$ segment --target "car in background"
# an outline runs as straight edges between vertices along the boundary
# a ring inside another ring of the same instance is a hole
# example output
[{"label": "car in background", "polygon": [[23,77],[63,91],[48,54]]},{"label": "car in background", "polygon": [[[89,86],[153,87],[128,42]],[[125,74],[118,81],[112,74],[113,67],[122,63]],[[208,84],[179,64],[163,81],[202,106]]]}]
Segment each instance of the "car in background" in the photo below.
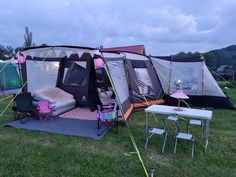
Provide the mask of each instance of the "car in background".
[{"label": "car in background", "polygon": [[221,81],[223,79],[228,80],[235,80],[235,68],[234,66],[226,65],[222,65],[217,69],[216,73]]}]

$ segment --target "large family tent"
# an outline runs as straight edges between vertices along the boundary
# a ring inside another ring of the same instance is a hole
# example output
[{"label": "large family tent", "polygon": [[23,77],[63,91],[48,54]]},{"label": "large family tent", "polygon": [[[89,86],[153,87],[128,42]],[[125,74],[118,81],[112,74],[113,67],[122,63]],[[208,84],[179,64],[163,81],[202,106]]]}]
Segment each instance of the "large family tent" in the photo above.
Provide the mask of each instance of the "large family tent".
[{"label": "large family tent", "polygon": [[169,96],[175,92],[178,86],[178,82],[181,82],[184,91],[189,97],[189,99],[184,101],[190,104],[197,106],[204,107],[208,107],[223,108],[234,109],[234,107],[220,88],[215,80],[209,71],[205,63],[203,56],[199,55],[190,58],[178,56],[167,56],[163,57],[159,56],[152,56],[150,57],[157,74],[160,80],[163,89],[166,95],[166,100],[167,104],[176,104],[177,100]]},{"label": "large family tent", "polygon": [[0,65],[0,95],[11,94],[17,93],[21,87],[21,82],[20,77],[18,71],[17,65],[15,64],[10,63],[10,61],[5,61],[7,62],[1,62]]},{"label": "large family tent", "polygon": [[[131,56],[116,52],[100,52],[99,50],[92,48],[69,46],[44,46],[25,49],[22,53],[26,58],[26,62],[21,65],[22,76],[23,80],[23,92],[30,92],[36,100],[43,99],[47,99],[51,102],[58,102],[54,108],[59,108],[54,113],[55,116],[78,107],[88,107],[92,112],[101,101],[98,91],[98,73],[94,61],[100,56],[106,65],[102,71],[106,72],[104,76],[109,81],[107,87],[112,87],[113,95],[119,102],[120,110],[126,120],[135,108],[140,108],[149,104],[163,103],[160,84],[156,74],[152,68],[148,69],[151,64],[147,57],[140,55],[135,55]],[[143,66],[137,66],[134,61],[141,61]],[[136,91],[137,92],[141,93],[138,98]],[[145,105],[145,100],[149,101],[149,103]],[[67,98],[61,98],[65,96]]]}]

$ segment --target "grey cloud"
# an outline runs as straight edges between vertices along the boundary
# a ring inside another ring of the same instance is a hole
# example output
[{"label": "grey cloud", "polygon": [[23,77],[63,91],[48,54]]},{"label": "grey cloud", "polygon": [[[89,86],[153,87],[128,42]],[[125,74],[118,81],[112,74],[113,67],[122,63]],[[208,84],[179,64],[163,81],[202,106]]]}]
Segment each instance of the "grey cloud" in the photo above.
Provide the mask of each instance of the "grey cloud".
[{"label": "grey cloud", "polygon": [[117,1],[111,0],[98,0],[94,1],[88,0],[43,0],[39,1],[19,0],[0,1],[0,15],[1,25],[0,23],[1,44],[6,45],[19,46],[23,44],[24,27],[28,26],[33,33],[33,39],[36,44],[40,44],[45,43],[54,45],[59,44],[78,45],[96,47],[100,45],[107,47],[123,45],[127,45],[144,44],[150,53],[159,55],[176,53],[180,51],[204,51],[236,43],[235,24],[236,16],[234,12],[236,8],[236,2],[233,0],[224,0],[216,2],[212,0],[207,1],[203,0],[194,1],[184,0],[172,0],[168,1],[162,0],[151,0],[147,1],[141,0],[137,1],[133,0],[128,1],[122,0]]}]

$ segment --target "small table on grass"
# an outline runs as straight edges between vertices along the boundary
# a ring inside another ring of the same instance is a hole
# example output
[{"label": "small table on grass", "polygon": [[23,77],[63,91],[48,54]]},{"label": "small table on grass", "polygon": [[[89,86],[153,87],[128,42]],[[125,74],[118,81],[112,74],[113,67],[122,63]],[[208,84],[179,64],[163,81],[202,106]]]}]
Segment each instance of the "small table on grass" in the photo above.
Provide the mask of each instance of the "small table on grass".
[{"label": "small table on grass", "polygon": [[148,122],[149,114],[158,114],[173,115],[182,116],[187,118],[190,119],[195,118],[193,119],[198,119],[205,122],[205,135],[204,140],[205,138],[204,146],[205,153],[206,152],[208,144],[209,127],[209,123],[212,118],[212,111],[199,109],[195,109],[180,107],[182,109],[178,109],[179,107],[172,106],[158,105],[152,105],[145,109],[146,115],[146,123],[147,139],[148,137],[149,127]]}]

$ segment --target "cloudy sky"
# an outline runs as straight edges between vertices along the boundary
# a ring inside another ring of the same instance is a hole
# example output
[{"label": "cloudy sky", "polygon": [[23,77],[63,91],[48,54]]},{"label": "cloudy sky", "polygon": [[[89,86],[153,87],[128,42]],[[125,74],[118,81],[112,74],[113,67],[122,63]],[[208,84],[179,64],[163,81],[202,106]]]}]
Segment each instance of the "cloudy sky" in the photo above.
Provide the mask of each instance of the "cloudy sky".
[{"label": "cloudy sky", "polygon": [[97,47],[101,45],[105,47],[123,46],[130,45],[144,44],[149,54],[158,55],[165,55],[174,54],[183,51],[187,52],[204,51],[225,47],[229,45],[236,44],[236,0],[141,0],[37,0],[0,0],[0,44],[14,46],[12,47],[22,46],[24,41],[23,36],[26,25],[33,33],[33,41],[38,45],[45,43],[49,45],[75,45],[93,47]]}]

